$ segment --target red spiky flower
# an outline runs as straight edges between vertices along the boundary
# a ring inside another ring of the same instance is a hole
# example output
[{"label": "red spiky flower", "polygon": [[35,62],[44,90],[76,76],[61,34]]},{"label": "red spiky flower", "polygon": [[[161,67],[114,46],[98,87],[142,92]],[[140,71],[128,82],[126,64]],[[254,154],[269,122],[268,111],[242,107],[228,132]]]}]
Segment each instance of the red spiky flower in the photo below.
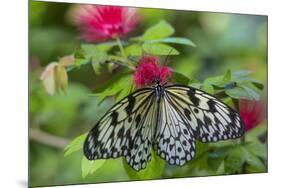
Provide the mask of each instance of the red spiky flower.
[{"label": "red spiky flower", "polygon": [[118,37],[122,38],[129,32],[133,30],[139,21],[140,19],[137,9],[133,8],[113,6],[108,6],[86,5],[79,5],[73,12],[72,17],[73,15],[74,22],[79,28],[81,32],[81,38],[89,42],[102,41]]},{"label": "red spiky flower", "polygon": [[248,131],[254,128],[258,125],[265,119],[266,115],[266,109],[265,105],[263,101],[249,100],[242,99],[244,100],[240,100],[239,105],[240,110],[240,114],[245,124],[245,130]]},{"label": "red spiky flower", "polygon": [[163,66],[161,67],[156,63],[158,63],[158,59],[156,57],[152,56],[146,56],[142,57],[134,75],[134,79],[135,83],[138,88],[151,85],[156,83],[157,79],[160,83],[161,84],[165,84],[172,75],[172,73],[167,66]]}]

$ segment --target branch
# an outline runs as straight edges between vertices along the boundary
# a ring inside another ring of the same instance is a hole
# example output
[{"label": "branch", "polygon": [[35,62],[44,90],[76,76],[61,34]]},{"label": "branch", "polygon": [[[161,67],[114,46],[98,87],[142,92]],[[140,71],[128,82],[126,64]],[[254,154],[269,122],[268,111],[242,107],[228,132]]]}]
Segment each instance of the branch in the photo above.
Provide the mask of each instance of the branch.
[{"label": "branch", "polygon": [[69,142],[69,140],[67,139],[52,135],[48,133],[42,131],[38,129],[31,128],[29,129],[29,133],[30,139],[31,139],[40,143],[57,148],[62,149],[66,148],[65,147]]}]

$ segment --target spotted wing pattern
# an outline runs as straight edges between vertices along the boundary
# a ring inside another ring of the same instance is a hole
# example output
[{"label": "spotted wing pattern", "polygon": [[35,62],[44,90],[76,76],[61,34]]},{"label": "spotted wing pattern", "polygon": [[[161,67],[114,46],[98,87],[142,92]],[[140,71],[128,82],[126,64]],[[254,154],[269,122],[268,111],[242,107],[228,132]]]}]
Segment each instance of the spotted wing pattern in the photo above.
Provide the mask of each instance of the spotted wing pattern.
[{"label": "spotted wing pattern", "polygon": [[84,154],[89,160],[113,158],[124,156],[129,165],[137,171],[146,167],[147,163],[151,158],[152,137],[152,133],[155,122],[154,112],[156,111],[155,98],[153,90],[154,89],[146,88],[137,91],[123,99],[109,110],[92,129],[89,133],[84,144]]}]

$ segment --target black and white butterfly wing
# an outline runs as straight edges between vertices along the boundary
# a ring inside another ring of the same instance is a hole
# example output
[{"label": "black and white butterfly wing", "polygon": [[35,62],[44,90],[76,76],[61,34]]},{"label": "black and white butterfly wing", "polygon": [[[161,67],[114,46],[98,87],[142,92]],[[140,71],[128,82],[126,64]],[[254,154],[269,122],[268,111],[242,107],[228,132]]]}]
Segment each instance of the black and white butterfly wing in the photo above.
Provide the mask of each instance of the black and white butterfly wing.
[{"label": "black and white butterfly wing", "polygon": [[114,158],[124,156],[129,165],[137,171],[146,167],[147,163],[151,158],[152,137],[154,129],[153,129],[156,119],[155,115],[156,111],[155,93],[152,88],[146,88],[137,91],[131,94],[112,107],[99,121],[92,129],[89,133],[84,144],[84,153],[88,160]]},{"label": "black and white butterfly wing", "polygon": [[193,132],[188,124],[185,120],[184,114],[181,113],[179,109],[182,106],[177,106],[176,103],[172,102],[168,93],[164,92],[161,100],[159,106],[159,119],[156,131],[156,137],[155,135],[156,140],[155,147],[159,156],[170,164],[174,165],[175,164],[180,166],[184,165],[188,161],[189,161],[194,157],[195,153],[195,137]]},{"label": "black and white butterfly wing", "polygon": [[244,134],[244,124],[239,114],[231,108],[213,96],[203,91],[190,87],[179,85],[171,85],[165,87],[165,94],[169,97],[170,105],[176,107],[176,112],[181,115],[185,117],[186,126],[191,128],[196,139],[205,142],[215,142],[221,140],[232,139],[240,137]]}]

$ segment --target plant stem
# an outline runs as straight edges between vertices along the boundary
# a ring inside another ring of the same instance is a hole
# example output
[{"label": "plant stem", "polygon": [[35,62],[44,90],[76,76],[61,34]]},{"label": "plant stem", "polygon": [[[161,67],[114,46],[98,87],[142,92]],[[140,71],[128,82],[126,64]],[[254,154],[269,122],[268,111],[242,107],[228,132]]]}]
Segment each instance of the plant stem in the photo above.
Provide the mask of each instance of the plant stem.
[{"label": "plant stem", "polygon": [[119,37],[116,37],[116,40],[120,50],[122,56],[126,59],[127,59],[127,57],[124,50],[123,46]]},{"label": "plant stem", "polygon": [[129,67],[133,70],[135,70],[135,67],[133,63],[128,59],[124,50],[123,46],[119,37],[116,37],[116,40],[122,56],[124,58],[118,58],[123,60],[120,60],[124,62],[127,64],[128,68]]}]

